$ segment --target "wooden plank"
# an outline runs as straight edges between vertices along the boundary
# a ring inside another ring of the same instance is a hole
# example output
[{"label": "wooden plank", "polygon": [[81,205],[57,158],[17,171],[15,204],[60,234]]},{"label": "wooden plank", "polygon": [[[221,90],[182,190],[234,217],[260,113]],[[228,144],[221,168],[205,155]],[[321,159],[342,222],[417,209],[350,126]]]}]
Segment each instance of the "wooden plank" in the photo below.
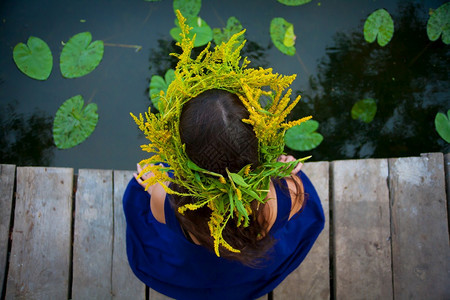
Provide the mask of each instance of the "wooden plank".
[{"label": "wooden plank", "polygon": [[6,272],[8,249],[9,235],[10,231],[11,215],[13,196],[15,173],[15,165],[10,165],[2,164],[0,167],[0,295],[4,294],[3,293],[3,287],[4,277]]},{"label": "wooden plank", "polygon": [[112,279],[112,295],[114,299],[145,299],[145,286],[133,273],[129,266],[126,251],[126,223],[122,203],[123,195],[128,183],[133,176],[133,171],[114,171],[114,231],[113,254]]},{"label": "wooden plank", "polygon": [[449,232],[450,230],[450,153],[444,155],[445,170],[446,184],[447,204],[447,210],[448,224]]},{"label": "wooden plank", "polygon": [[445,180],[443,155],[439,153],[434,154],[428,154],[421,157],[413,157],[393,159],[389,159],[391,200],[392,210],[392,247],[393,255],[394,295],[396,299],[450,299],[450,256],[448,228],[446,210]]},{"label": "wooden plank", "polygon": [[61,168],[46,168],[18,167],[17,172],[17,188],[12,246],[6,294],[6,299],[68,299],[69,285],[72,207],[73,169]]},{"label": "wooden plank", "polygon": [[391,261],[390,226],[389,195],[387,182],[388,176],[388,164],[386,159],[368,159],[364,160],[332,161],[332,205],[334,238],[335,294],[336,299],[393,299]]},{"label": "wooden plank", "polygon": [[322,203],[326,220],[324,229],[308,255],[299,267],[284,280],[273,292],[274,299],[330,299],[329,250],[329,222],[328,218],[329,212],[329,162],[315,162],[305,164],[302,169],[312,182],[318,193]]},{"label": "wooden plank", "polygon": [[112,170],[79,170],[75,207],[74,241],[73,250],[73,280],[72,295],[73,299],[106,299],[111,297],[112,242],[113,236],[113,221]]}]

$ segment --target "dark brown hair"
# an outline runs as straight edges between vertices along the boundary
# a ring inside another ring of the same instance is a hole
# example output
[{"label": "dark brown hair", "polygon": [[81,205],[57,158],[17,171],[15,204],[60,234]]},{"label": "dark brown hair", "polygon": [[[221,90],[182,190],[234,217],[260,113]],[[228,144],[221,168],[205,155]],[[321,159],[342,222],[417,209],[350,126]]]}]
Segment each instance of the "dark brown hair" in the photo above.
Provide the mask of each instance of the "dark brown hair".
[{"label": "dark brown hair", "polygon": [[[252,169],[259,164],[258,141],[251,125],[243,123],[242,119],[248,118],[249,114],[237,95],[223,90],[213,89],[202,93],[185,104],[182,111],[180,121],[180,136],[187,155],[192,161],[202,168],[225,175],[227,167],[230,172],[237,172],[246,165],[252,164]],[[233,253],[222,247],[219,250],[222,257],[240,262],[246,265],[255,267],[267,257],[268,251],[272,246],[274,242],[273,238],[266,232],[268,227],[267,216],[263,216],[264,205],[258,205],[258,201],[254,200],[251,205],[254,213],[250,217],[250,225],[245,228],[236,224],[237,218],[230,219],[222,233],[224,238],[232,247],[241,251],[240,253]],[[195,203],[197,199],[172,195],[171,203],[174,208],[179,221],[188,238],[190,233],[206,248],[213,251],[213,241],[207,224],[211,215],[211,210],[206,206],[194,211],[186,210],[183,215],[178,213],[178,208],[188,203]],[[179,192],[185,192],[181,186],[172,186],[173,189]]]}]

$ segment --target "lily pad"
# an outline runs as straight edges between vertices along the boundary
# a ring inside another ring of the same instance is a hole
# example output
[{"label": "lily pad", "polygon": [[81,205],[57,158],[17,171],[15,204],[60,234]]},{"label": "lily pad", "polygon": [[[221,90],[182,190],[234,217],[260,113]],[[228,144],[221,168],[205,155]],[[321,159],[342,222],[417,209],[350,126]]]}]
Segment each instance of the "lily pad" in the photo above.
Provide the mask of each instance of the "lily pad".
[{"label": "lily pad", "polygon": [[89,137],[94,130],[98,121],[97,106],[95,103],[91,103],[84,107],[84,101],[82,95],[77,95],[65,101],[60,107],[56,113],[53,126],[53,134],[55,145],[60,149],[65,149],[73,147],[79,144]]},{"label": "lily pad", "polygon": [[435,10],[431,15],[428,21],[427,26],[427,32],[428,36],[431,41],[436,41],[442,33],[442,39],[445,44],[450,44],[450,2],[447,2]]},{"label": "lily pad", "polygon": [[26,75],[34,79],[40,80],[44,80],[48,79],[52,69],[53,65],[53,57],[50,49],[46,42],[41,39],[37,37],[30,36],[28,40],[26,46],[24,43],[20,43],[15,46],[13,50],[13,59],[20,71],[21,71]]},{"label": "lily pad", "polygon": [[152,102],[155,107],[159,110],[160,92],[161,90],[165,92],[166,92],[168,87],[170,84],[175,78],[175,73],[173,69],[170,69],[166,71],[164,78],[158,75],[153,75],[150,82],[149,89],[149,95]]},{"label": "lily pad", "polygon": [[447,111],[447,117],[445,114],[438,112],[435,118],[435,126],[436,130],[441,137],[442,138],[448,143],[450,143],[450,110]]},{"label": "lily pad", "polygon": [[379,9],[370,14],[366,20],[364,26],[364,37],[367,42],[370,43],[374,42],[376,38],[378,43],[378,44],[383,47],[388,44],[392,37],[394,32],[394,23],[392,18],[390,14],[384,9]]},{"label": "lily pad", "polygon": [[294,46],[295,44],[295,37],[294,33],[293,24],[289,23],[283,18],[275,18],[271,20],[270,29],[270,34],[272,41],[277,48],[283,53],[291,56],[295,55],[296,50]]},{"label": "lily pad", "polygon": [[317,147],[323,140],[323,136],[315,131],[320,127],[318,122],[314,120],[309,120],[287,130],[284,138],[285,140],[286,146],[294,150],[303,151],[308,151],[313,149]]},{"label": "lily pad", "polygon": [[197,17],[200,11],[201,7],[201,0],[174,0],[173,3],[173,9],[176,14],[176,10],[180,10],[181,14],[188,20],[192,19]]},{"label": "lily pad", "polygon": [[278,0],[278,2],[288,6],[297,6],[305,4],[311,2],[311,0]]},{"label": "lily pad", "polygon": [[[220,28],[214,28],[213,31],[213,35],[214,41],[216,45],[220,45],[223,42],[227,42],[231,37],[233,35],[242,31],[243,27],[238,19],[232,16],[227,20],[227,24],[225,28],[224,27],[222,31]],[[238,40],[241,44],[245,39],[244,35],[241,35]]]},{"label": "lily pad", "polygon": [[362,121],[366,123],[370,123],[374,118],[377,110],[377,106],[375,100],[370,98],[366,99],[365,99],[357,101],[353,106],[351,111],[351,115],[353,119],[357,120],[357,119]]},{"label": "lily pad", "polygon": [[66,78],[77,78],[88,74],[94,70],[99,64],[102,59],[104,51],[104,45],[102,40],[92,42],[92,37],[90,32],[84,32],[75,35],[66,43],[61,53],[60,60],[60,67],[62,75]]},{"label": "lily pad", "polygon": [[[188,36],[192,39],[195,34],[196,36],[194,43],[194,47],[197,47],[205,45],[212,40],[213,36],[213,32],[209,25],[205,21],[199,17],[194,17],[196,18],[187,19],[187,23],[192,29],[190,31]],[[181,38],[180,36],[181,30],[178,26],[170,29],[170,34],[177,42],[181,42]],[[176,24],[178,23],[176,19]]]}]

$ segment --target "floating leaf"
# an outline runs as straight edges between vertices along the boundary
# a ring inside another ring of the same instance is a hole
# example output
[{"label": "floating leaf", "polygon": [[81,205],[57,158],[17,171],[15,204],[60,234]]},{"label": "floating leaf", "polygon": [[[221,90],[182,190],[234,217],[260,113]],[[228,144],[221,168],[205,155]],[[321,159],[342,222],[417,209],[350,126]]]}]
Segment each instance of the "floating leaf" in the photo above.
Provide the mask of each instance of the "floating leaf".
[{"label": "floating leaf", "polygon": [[[275,18],[271,20],[270,29],[270,34],[272,41],[277,48],[283,53],[291,56],[295,55],[296,50],[294,46],[295,40],[295,36],[293,32],[293,25],[285,20],[284,18]],[[290,42],[294,40],[294,43]]]},{"label": "floating leaf", "polygon": [[84,107],[84,101],[81,95],[77,95],[65,101],[60,107],[56,113],[53,126],[53,135],[55,144],[58,148],[63,149],[74,147],[82,142],[91,135],[95,128],[98,121],[97,104],[91,103]]},{"label": "floating leaf", "polygon": [[13,57],[14,61],[19,69],[21,71],[26,75],[34,79],[40,80],[44,80],[48,79],[52,69],[53,65],[53,59],[51,51],[48,45],[41,39],[36,37],[30,36],[28,40],[26,46],[24,43],[20,43],[15,46],[13,52]]},{"label": "floating leaf", "polygon": [[307,151],[315,148],[322,142],[323,138],[321,134],[316,132],[319,126],[318,122],[314,120],[309,120],[287,130],[284,138],[287,146],[294,150],[303,151]]},{"label": "floating leaf", "polygon": [[389,43],[393,35],[394,31],[394,23],[392,18],[390,14],[384,9],[379,9],[370,14],[366,20],[364,26],[364,37],[367,42],[372,43],[377,39],[378,44],[382,47]]},{"label": "floating leaf", "polygon": [[174,0],[173,3],[173,9],[176,15],[176,10],[180,10],[181,14],[188,20],[192,19],[197,17],[200,11],[201,7],[201,0]]},{"label": "floating leaf", "polygon": [[442,33],[442,39],[445,44],[450,44],[450,2],[447,2],[434,11],[431,15],[428,21],[427,26],[427,32],[428,36],[431,41],[436,41]]},{"label": "floating leaf", "polygon": [[158,75],[153,75],[150,82],[149,89],[149,96],[154,106],[159,110],[160,110],[159,106],[160,96],[160,91],[162,91],[166,92],[168,87],[175,77],[175,73],[173,69],[170,69],[166,71],[165,76],[164,78]]},{"label": "floating leaf", "polygon": [[305,4],[311,2],[311,0],[277,0],[278,2],[288,6],[297,6]]},{"label": "floating leaf", "polygon": [[358,119],[366,123],[370,123],[374,118],[377,110],[377,106],[375,100],[373,99],[367,98],[369,99],[365,99],[357,101],[353,106],[351,111],[351,115],[354,120]]},{"label": "floating leaf", "polygon": [[104,51],[104,46],[103,41],[95,41],[91,43],[92,37],[90,32],[85,32],[74,35],[65,45],[60,56],[60,67],[62,75],[66,78],[75,78],[83,76],[93,71],[99,64],[102,59]]},{"label": "floating leaf", "polygon": [[[197,47],[205,45],[212,40],[213,36],[213,32],[209,25],[203,20],[199,16],[194,18],[188,19],[186,23],[193,29],[190,31],[188,36],[192,39],[195,34],[196,36],[194,43],[194,47]],[[170,34],[177,42],[181,42],[181,38],[180,36],[181,30],[178,26],[170,29]],[[176,19],[176,24],[178,23]]]},{"label": "floating leaf", "polygon": [[[223,31],[219,28],[214,28],[213,31],[213,35],[214,41],[216,45],[220,45],[223,42],[228,42],[228,41],[232,35],[238,33],[243,30],[243,27],[238,19],[232,16],[227,20],[227,24]],[[240,44],[245,39],[244,35],[240,35],[238,40]]]},{"label": "floating leaf", "polygon": [[447,111],[447,117],[445,114],[438,112],[435,118],[435,126],[436,130],[441,137],[448,143],[450,143],[450,110]]}]

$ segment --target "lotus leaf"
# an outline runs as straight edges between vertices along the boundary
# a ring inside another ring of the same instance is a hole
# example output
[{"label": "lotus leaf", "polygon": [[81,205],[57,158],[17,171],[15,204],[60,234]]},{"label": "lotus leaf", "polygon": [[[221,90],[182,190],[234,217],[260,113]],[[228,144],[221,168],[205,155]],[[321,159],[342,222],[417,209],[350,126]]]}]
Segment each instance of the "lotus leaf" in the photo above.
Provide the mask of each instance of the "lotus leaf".
[{"label": "lotus leaf", "polygon": [[317,147],[323,140],[323,136],[315,131],[320,127],[318,122],[314,120],[309,120],[303,123],[302,123],[287,130],[285,136],[285,142],[288,147],[294,150],[303,151],[308,151]]},{"label": "lotus leaf", "polygon": [[295,42],[295,36],[293,30],[293,24],[289,23],[283,18],[275,18],[271,20],[270,29],[270,34],[272,41],[277,48],[283,53],[291,56],[295,55],[296,50],[294,46]]},{"label": "lotus leaf", "polygon": [[366,123],[370,123],[374,118],[377,110],[377,106],[375,100],[370,98],[366,99],[360,100],[355,103],[352,108],[351,113],[352,118],[356,120],[358,119]]},{"label": "lotus leaf", "polygon": [[34,79],[41,80],[47,80],[51,72],[53,65],[53,59],[51,51],[48,45],[44,41],[37,37],[30,36],[28,40],[26,46],[24,43],[20,43],[15,46],[13,50],[13,59],[20,71],[21,71],[26,75]]},{"label": "lotus leaf", "polygon": [[65,149],[73,147],[79,144],[91,135],[95,128],[98,121],[97,104],[91,103],[84,107],[84,101],[81,95],[77,95],[65,101],[60,107],[56,113],[53,126],[53,134],[55,145],[60,149]]},{"label": "lotus leaf", "polygon": [[[214,41],[216,45],[220,45],[223,42],[227,42],[233,34],[237,33],[243,30],[243,27],[238,19],[232,16],[227,21],[227,25],[223,30],[223,31],[219,28],[214,28],[213,31],[213,35]],[[245,38],[244,35],[240,35],[238,40],[241,44]]]},{"label": "lotus leaf", "polygon": [[377,39],[378,44],[383,47],[388,44],[392,37],[394,32],[394,23],[392,18],[390,14],[384,9],[379,9],[370,14],[366,20],[364,26],[364,37],[367,42],[372,43]]},{"label": "lotus leaf", "polygon": [[181,14],[188,20],[192,19],[197,17],[200,11],[201,7],[201,0],[174,0],[173,3],[173,9],[176,14],[176,10],[180,10]]},{"label": "lotus leaf", "polygon": [[278,0],[278,2],[288,6],[297,6],[305,4],[311,2],[311,0]]},{"label": "lotus leaf", "polygon": [[173,69],[170,69],[166,71],[164,78],[158,75],[153,75],[150,82],[149,89],[149,95],[152,102],[155,108],[159,110],[160,92],[161,91],[162,91],[166,92],[168,87],[175,77],[175,73]]},{"label": "lotus leaf", "polygon": [[95,41],[91,43],[92,37],[90,32],[85,32],[74,35],[65,45],[60,56],[60,67],[62,75],[66,78],[77,78],[86,75],[94,70],[99,64],[102,59],[104,51],[104,46],[103,41]]},{"label": "lotus leaf", "polygon": [[[195,34],[196,36],[194,43],[194,47],[197,47],[205,45],[212,40],[213,36],[212,30],[208,24],[203,20],[199,17],[197,17],[193,19],[187,19],[187,24],[193,28],[189,33],[189,37],[192,38]],[[181,42],[181,38],[180,36],[181,30],[179,26],[178,26],[171,29],[170,32],[171,35],[176,41]],[[177,24],[177,20],[175,23]]]},{"label": "lotus leaf", "polygon": [[448,143],[450,143],[450,110],[447,111],[447,117],[445,114],[438,112],[435,118],[435,126],[436,130],[441,137]]},{"label": "lotus leaf", "polygon": [[445,44],[450,44],[450,2],[447,2],[434,11],[430,17],[427,24],[427,32],[428,36],[431,41],[436,41],[442,33],[442,39]]}]

